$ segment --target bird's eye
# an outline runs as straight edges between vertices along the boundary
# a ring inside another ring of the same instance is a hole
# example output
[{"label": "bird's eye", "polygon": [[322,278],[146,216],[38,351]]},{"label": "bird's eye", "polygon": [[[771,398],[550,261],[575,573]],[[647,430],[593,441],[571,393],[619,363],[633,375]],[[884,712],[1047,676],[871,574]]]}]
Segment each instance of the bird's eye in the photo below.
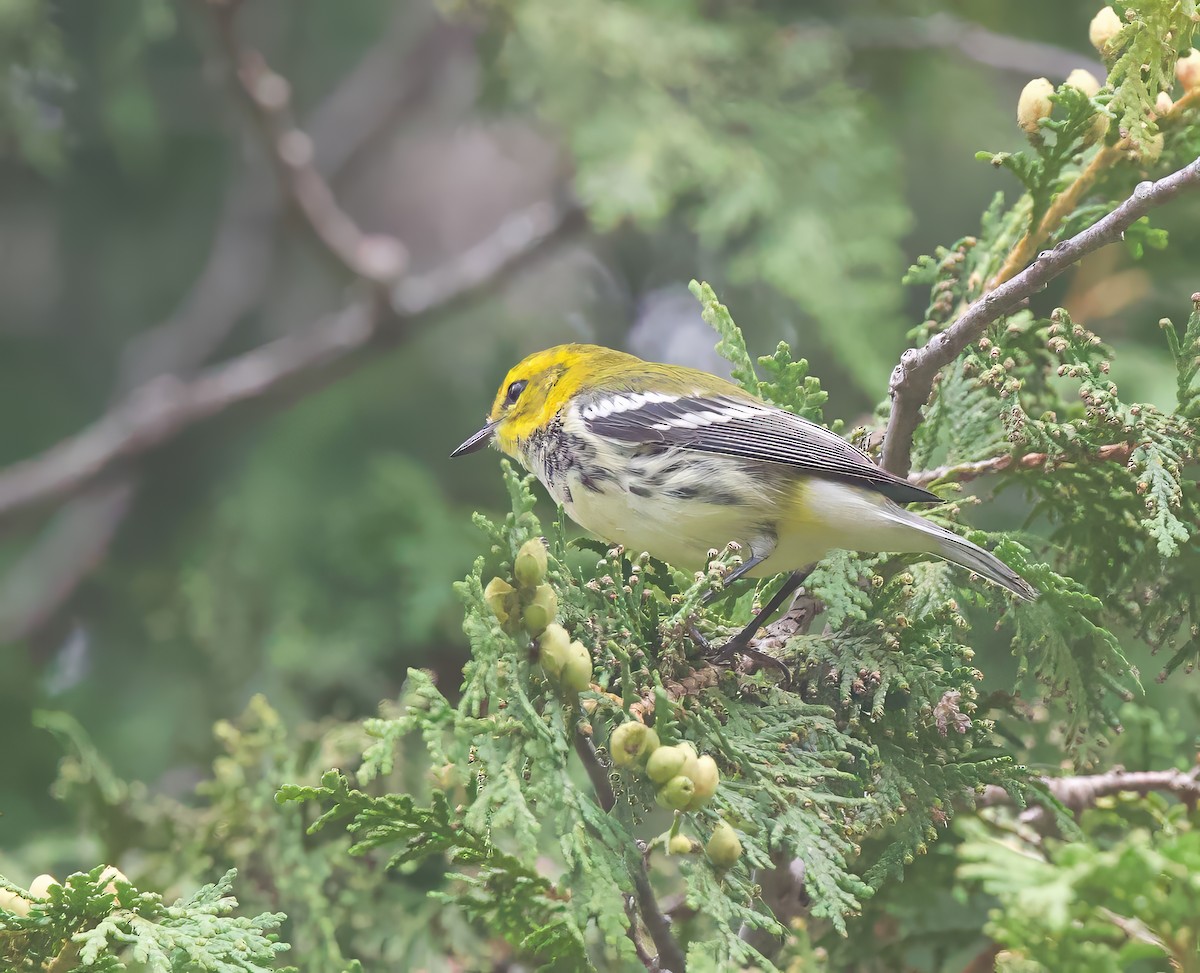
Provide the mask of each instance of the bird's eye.
[{"label": "bird's eye", "polygon": [[513,405],[527,386],[527,380],[519,380],[514,382],[508,387],[506,395],[506,405]]}]

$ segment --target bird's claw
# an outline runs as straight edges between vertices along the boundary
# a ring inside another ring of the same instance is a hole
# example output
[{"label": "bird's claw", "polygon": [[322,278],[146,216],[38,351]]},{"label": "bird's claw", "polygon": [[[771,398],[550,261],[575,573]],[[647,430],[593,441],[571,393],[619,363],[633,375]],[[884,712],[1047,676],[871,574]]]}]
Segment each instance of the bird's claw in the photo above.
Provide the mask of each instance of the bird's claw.
[{"label": "bird's claw", "polygon": [[779,660],[749,645],[749,640],[742,638],[741,634],[735,636],[718,648],[714,648],[708,640],[699,631],[693,621],[688,623],[688,633],[693,642],[712,665],[730,665],[736,656],[741,656],[749,659],[761,667],[772,668],[782,674],[784,685],[790,684],[791,674],[787,666]]}]

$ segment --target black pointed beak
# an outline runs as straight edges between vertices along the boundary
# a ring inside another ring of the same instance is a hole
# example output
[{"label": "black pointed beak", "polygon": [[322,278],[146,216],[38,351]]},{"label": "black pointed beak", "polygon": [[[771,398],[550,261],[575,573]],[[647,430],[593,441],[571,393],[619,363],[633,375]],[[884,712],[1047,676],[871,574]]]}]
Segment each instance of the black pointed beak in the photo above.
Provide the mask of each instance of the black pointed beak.
[{"label": "black pointed beak", "polygon": [[481,429],[470,437],[460,445],[450,454],[450,458],[455,458],[478,450],[487,445],[497,425],[499,420],[488,423]]}]

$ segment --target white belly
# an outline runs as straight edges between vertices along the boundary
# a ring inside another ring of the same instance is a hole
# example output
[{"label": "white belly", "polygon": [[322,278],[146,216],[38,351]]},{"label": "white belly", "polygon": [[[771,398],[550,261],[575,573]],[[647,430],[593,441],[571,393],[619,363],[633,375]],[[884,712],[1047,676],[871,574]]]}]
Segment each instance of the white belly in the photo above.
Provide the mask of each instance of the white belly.
[{"label": "white belly", "polygon": [[622,545],[631,556],[645,551],[654,557],[686,570],[699,570],[705,566],[708,550],[722,548],[732,540],[748,550],[762,544],[761,531],[740,511],[728,505],[707,504],[694,500],[675,500],[660,495],[653,498],[641,497],[614,483],[606,483],[601,490],[589,490],[575,477],[569,477],[567,483],[570,500],[563,494],[557,497],[572,520],[609,543]]}]

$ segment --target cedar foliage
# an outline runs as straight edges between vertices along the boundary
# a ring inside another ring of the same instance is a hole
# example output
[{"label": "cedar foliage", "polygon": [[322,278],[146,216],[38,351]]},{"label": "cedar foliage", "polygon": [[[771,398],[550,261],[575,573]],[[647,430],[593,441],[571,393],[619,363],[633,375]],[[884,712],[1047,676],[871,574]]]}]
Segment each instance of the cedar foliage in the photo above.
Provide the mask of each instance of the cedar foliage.
[{"label": "cedar foliage", "polygon": [[[166,885],[179,858],[203,869],[242,867],[249,901],[281,904],[253,918],[232,916],[232,874],[171,906],[123,881],[108,889],[98,868],[68,877],[42,901],[5,881],[0,953],[15,970],[57,968],[253,971],[275,968],[285,935],[304,969],[358,969],[356,957],[382,963],[482,962],[502,939],[511,954],[556,971],[639,968],[658,901],[678,898],[670,931],[692,969],[927,969],[930,942],[943,953],[979,941],[981,922],[936,927],[896,890],[901,880],[956,879],[985,924],[1005,970],[1124,969],[1140,958],[1195,966],[1195,903],[1168,890],[1200,868],[1193,810],[1158,799],[1108,802],[1072,821],[1025,762],[1049,741],[1083,769],[1134,750],[1113,736],[1142,690],[1136,659],[1163,649],[1162,679],[1193,666],[1200,653],[1200,494],[1193,471],[1200,434],[1200,298],[1183,324],[1161,323],[1177,377],[1174,409],[1127,401],[1108,376],[1112,351],[1060,309],[1034,307],[1006,316],[941,376],[913,446],[917,469],[944,469],[933,485],[947,500],[932,516],[990,546],[1042,592],[1036,604],[1010,604],[954,567],[904,557],[833,555],[811,577],[817,623],[771,642],[797,679],[785,688],[768,673],[712,669],[687,637],[689,618],[712,640],[736,630],[774,582],[702,602],[737,554],[717,551],[708,571],[692,576],[642,555],[574,537],[562,518],[536,515],[536,485],[503,464],[510,510],[500,519],[476,515],[480,555],[457,592],[472,653],[460,686],[439,686],[426,671],[412,670],[402,699],[365,725],[326,726],[298,741],[263,699],[218,735],[226,751],[201,789],[202,808],[157,799],[116,778],[73,725],[44,717],[64,741],[61,793],[88,809],[106,849],[151,851],[146,877]],[[673,9],[621,7],[619,16],[533,0],[504,7],[514,26],[504,56],[517,91],[536,96],[574,145],[581,191],[601,227],[629,218],[649,224],[680,208],[713,250],[731,249],[730,276],[756,275],[788,294],[786,268],[803,222],[778,194],[783,176],[733,143],[703,138],[739,100],[698,97],[693,116],[669,96],[675,73],[643,89],[661,141],[640,142],[611,103],[584,119],[570,117],[571,92],[553,89],[554,17],[585,17],[607,28],[595,40],[602,53],[639,52],[664,71],[686,68],[699,92],[719,83],[762,49],[754,25],[735,14],[725,31]],[[1094,98],[1064,87],[1029,150],[984,157],[1017,178],[1023,193],[1011,204],[999,195],[974,234],[917,262],[907,281],[931,288],[927,319],[909,337],[923,342],[979,295],[1026,238],[1042,250],[1109,212],[1138,182],[1194,159],[1200,140],[1193,110],[1157,122],[1149,110],[1194,30],[1194,4],[1144,0],[1121,6],[1127,25],[1109,52],[1109,84]],[[490,577],[510,578],[518,549],[544,536],[560,621],[592,654],[593,686],[565,695],[543,674],[527,637],[500,622],[483,595]],[[687,740],[716,759],[722,779],[711,805],[674,817],[659,810],[644,775],[612,766],[607,747],[616,727],[633,719],[651,723],[664,745]],[[692,285],[736,380],[759,396],[822,422],[822,385],[786,344],[756,361],[711,286]],[[1037,514],[1027,530],[989,533],[965,526],[972,499],[957,486],[963,463],[1042,454],[989,475],[988,488],[1021,490]],[[788,95],[830,66],[806,62],[799,50],[765,49],[763,68],[781,87],[763,92],[751,71],[743,81],[765,107],[749,123],[789,135]],[[886,262],[887,232],[877,252],[843,266],[807,309],[856,330],[882,306],[849,278]],[[763,899],[763,871],[793,859],[803,862],[808,922],[786,930]],[[974,644],[996,636],[1010,641],[1018,672],[1005,691],[981,694]],[[1189,742],[1189,730],[1138,715],[1142,758],[1174,762]],[[1050,838],[1001,809],[974,811],[974,800],[989,786],[1046,808]],[[721,869],[697,851],[722,818],[734,826],[745,854]],[[849,198],[874,220],[885,205],[864,194],[881,162],[852,151]],[[1146,221],[1126,236],[1134,256],[1168,241]],[[400,911],[429,920],[390,939],[380,932]],[[855,143],[865,122],[851,111],[840,137]],[[692,837],[693,853],[668,853],[668,837]],[[665,49],[620,43],[628,35],[660,38]],[[1079,186],[1077,205],[1057,214],[1054,202]],[[739,195],[722,187],[750,166]],[[613,169],[623,164],[647,176],[645,185]]]}]

